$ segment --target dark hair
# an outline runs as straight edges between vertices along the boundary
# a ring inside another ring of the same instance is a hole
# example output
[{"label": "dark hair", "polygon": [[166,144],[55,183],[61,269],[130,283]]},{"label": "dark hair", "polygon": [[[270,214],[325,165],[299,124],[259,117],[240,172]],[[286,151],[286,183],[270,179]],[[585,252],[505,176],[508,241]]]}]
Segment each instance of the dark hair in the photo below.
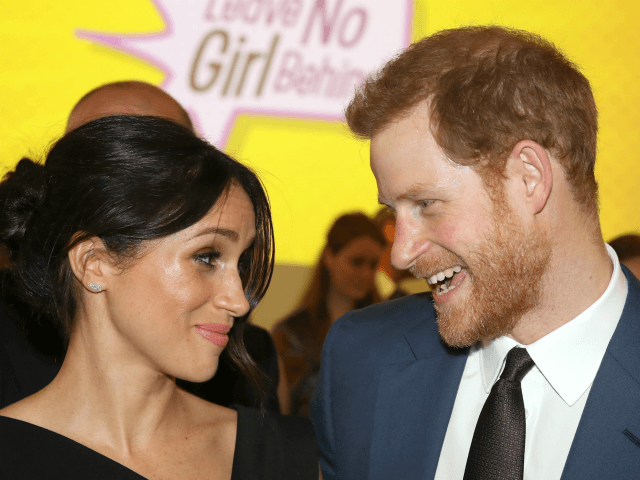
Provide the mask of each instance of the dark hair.
[{"label": "dark hair", "polygon": [[407,115],[421,102],[428,101],[431,112],[430,127],[436,141],[449,157],[457,163],[474,166],[485,173],[485,180],[502,175],[510,152],[519,141],[527,139],[535,141],[553,154],[560,163],[572,188],[575,199],[590,213],[597,213],[597,185],[594,173],[597,137],[597,111],[588,79],[552,43],[532,33],[495,26],[474,26],[442,31],[413,44],[387,64],[361,86],[346,110],[346,117],[352,131],[363,137],[370,138],[386,125]]},{"label": "dark hair", "polygon": [[[334,223],[327,234],[327,242],[325,248],[336,254],[344,247],[354,240],[364,237],[368,237],[379,243],[382,247],[386,247],[387,243],[382,231],[374,221],[362,212],[341,215]],[[314,320],[320,320],[326,316],[326,303],[330,286],[330,273],[321,256],[315,267],[311,281],[303,297],[302,304],[310,313]],[[375,286],[373,291],[363,299],[357,303],[356,308],[361,308],[381,300]]]},{"label": "dark hair", "polygon": [[636,234],[627,234],[615,238],[607,243],[613,248],[621,262],[633,258],[640,257],[640,235]]},{"label": "dark hair", "polygon": [[[248,195],[254,207],[256,235],[254,243],[241,258],[241,276],[246,295],[253,308],[265,293],[272,275],[274,253],[273,230],[268,199],[258,177],[249,169],[194,135],[190,130],[171,121],[154,117],[112,116],[92,121],[66,134],[50,150],[43,165],[26,158],[20,160],[14,171],[7,174],[0,185],[0,243],[6,246],[11,264],[12,281],[21,300],[31,305],[35,312],[55,323],[67,337],[72,332],[77,305],[73,275],[67,254],[74,245],[92,236],[99,237],[111,253],[124,262],[135,258],[143,242],[168,236],[198,222],[227,191],[232,182],[239,184]],[[243,318],[234,323],[227,353],[254,381],[259,375],[242,342]]]}]

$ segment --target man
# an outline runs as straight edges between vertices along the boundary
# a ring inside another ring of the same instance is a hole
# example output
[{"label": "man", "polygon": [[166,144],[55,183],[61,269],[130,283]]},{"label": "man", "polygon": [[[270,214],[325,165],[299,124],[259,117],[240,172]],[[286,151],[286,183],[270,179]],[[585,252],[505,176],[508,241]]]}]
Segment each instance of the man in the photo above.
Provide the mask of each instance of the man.
[{"label": "man", "polygon": [[140,81],[121,81],[100,86],[83,96],[73,108],[68,119],[66,132],[92,120],[112,115],[150,115],[157,116],[171,120],[193,130],[193,126],[189,115],[179,103],[168,94],[156,86]]},{"label": "man", "polygon": [[433,285],[435,309],[423,295],[414,295],[348,314],[334,325],[324,345],[320,385],[311,411],[321,450],[324,479],[463,479],[478,478],[577,479],[636,478],[640,471],[640,289],[636,280],[620,265],[614,251],[603,242],[597,212],[597,186],[594,175],[597,126],[596,108],[588,81],[554,46],[533,34],[496,27],[472,27],[440,32],[409,47],[363,85],[345,112],[352,131],[371,140],[371,167],[378,183],[380,201],[395,211],[397,222],[391,262],[399,269],[408,269]]},{"label": "man", "polygon": [[[59,336],[30,315],[28,306],[11,296],[7,289],[11,278],[5,272],[0,283],[3,287],[3,300],[0,305],[0,408],[22,399],[45,387],[57,374],[64,356],[64,345]],[[189,116],[182,106],[166,92],[148,83],[137,81],[122,81],[101,86],[91,91],[79,100],[72,110],[67,122],[66,133],[92,120],[111,115],[151,115],[166,118],[193,130],[193,126]],[[252,407],[259,406],[260,398],[250,382],[241,375],[227,357],[223,356],[216,376],[210,381],[200,384],[178,380],[181,387],[207,400],[227,406],[236,403]],[[271,388],[264,403],[265,408],[280,411],[276,390],[279,376],[275,347],[268,332],[254,325],[248,324],[245,330],[245,342],[253,358],[269,379],[263,379]]]}]

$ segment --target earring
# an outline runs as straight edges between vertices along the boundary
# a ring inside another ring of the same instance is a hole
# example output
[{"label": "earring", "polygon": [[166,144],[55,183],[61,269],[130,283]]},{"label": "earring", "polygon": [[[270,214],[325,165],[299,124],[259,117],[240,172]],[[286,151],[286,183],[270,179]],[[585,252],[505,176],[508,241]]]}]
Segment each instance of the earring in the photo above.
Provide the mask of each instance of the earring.
[{"label": "earring", "polygon": [[97,292],[101,292],[102,288],[101,285],[93,283],[89,283],[88,286],[90,288],[94,291]]}]

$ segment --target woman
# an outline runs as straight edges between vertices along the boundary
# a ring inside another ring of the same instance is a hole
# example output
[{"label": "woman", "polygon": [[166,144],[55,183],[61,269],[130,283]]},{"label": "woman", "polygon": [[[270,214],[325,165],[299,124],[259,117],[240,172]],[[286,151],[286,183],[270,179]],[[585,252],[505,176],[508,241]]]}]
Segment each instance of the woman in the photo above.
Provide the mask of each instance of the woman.
[{"label": "woman", "polygon": [[46,318],[55,318],[68,339],[67,353],[59,374],[45,389],[0,411],[0,478],[24,479],[47,478],[191,479],[318,478],[317,457],[311,425],[241,407],[234,411],[202,400],[176,387],[176,377],[200,383],[214,376],[219,356],[226,347],[240,369],[257,379],[257,371],[242,345],[243,318],[265,293],[273,268],[273,235],[268,201],[258,179],[251,171],[173,122],[150,117],[110,117],[96,120],[69,132],[52,147],[43,166],[24,158],[0,185],[0,241],[9,251],[13,281],[21,296]]},{"label": "woman", "polygon": [[272,333],[275,344],[284,366],[286,379],[291,388],[291,414],[308,417],[310,399],[314,389],[320,365],[322,345],[330,327],[340,316],[356,308],[362,308],[380,300],[374,281],[386,244],[385,238],[377,224],[363,213],[353,213],[339,217],[329,231],[326,245],[317,264],[310,284],[298,309],[276,325]]}]

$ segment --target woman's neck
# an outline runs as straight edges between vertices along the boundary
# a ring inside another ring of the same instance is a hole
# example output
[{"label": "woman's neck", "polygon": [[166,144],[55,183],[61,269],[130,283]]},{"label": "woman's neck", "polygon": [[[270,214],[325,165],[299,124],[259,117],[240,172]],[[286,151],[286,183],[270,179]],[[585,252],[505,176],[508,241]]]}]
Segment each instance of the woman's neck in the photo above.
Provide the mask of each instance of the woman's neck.
[{"label": "woman's neck", "polygon": [[355,300],[336,291],[334,288],[330,287],[327,297],[327,311],[332,324],[343,315],[354,309],[356,304]]},{"label": "woman's neck", "polygon": [[[73,437],[90,439],[120,452],[130,452],[144,446],[161,429],[172,428],[166,422],[170,417],[172,425],[183,418],[179,391],[176,387],[174,379],[154,371],[137,357],[135,353],[116,342],[95,342],[95,334],[78,329],[72,338],[66,357],[59,374],[47,389],[56,405],[61,423],[65,422],[74,430]],[[105,349],[105,343],[111,346]]]}]

